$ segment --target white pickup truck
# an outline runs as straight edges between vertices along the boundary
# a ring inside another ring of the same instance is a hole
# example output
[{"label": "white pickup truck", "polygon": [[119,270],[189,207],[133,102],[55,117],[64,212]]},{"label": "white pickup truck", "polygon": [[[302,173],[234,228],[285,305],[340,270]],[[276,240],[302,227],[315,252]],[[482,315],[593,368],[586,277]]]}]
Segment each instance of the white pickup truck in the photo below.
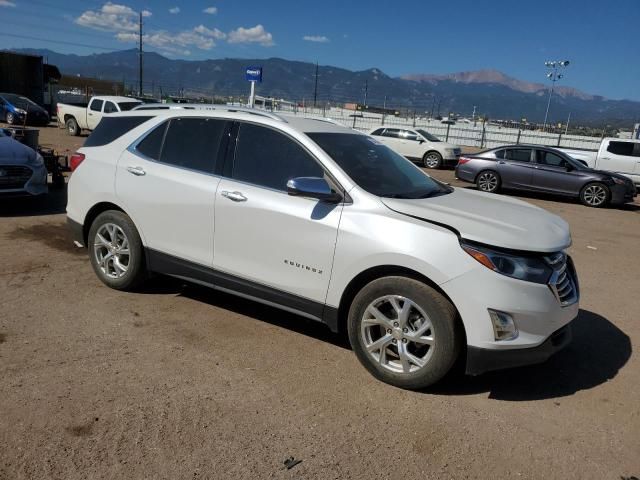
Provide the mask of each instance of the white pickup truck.
[{"label": "white pickup truck", "polygon": [[144,102],[129,97],[115,96],[95,96],[90,99],[89,104],[73,104],[57,103],[57,121],[60,128],[65,128],[70,135],[78,136],[82,130],[94,130],[104,115],[107,114],[130,110]]},{"label": "white pickup truck", "polygon": [[577,160],[584,162],[589,167],[594,169],[619,173],[628,177],[633,181],[637,188],[640,188],[640,139],[604,138],[597,152],[591,151],[561,148],[557,149],[560,150]]}]

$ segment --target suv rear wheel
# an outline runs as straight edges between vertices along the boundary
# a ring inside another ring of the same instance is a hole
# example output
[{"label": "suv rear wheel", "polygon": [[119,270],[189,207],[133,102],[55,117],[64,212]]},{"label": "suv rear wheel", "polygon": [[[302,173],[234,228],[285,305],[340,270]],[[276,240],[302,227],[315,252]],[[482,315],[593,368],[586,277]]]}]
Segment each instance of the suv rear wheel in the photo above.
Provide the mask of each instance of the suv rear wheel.
[{"label": "suv rear wheel", "polygon": [[80,129],[75,118],[69,118],[66,122],[66,127],[68,134],[74,136],[78,136],[80,133]]},{"label": "suv rear wheel", "polygon": [[450,371],[458,356],[462,337],[456,326],[456,311],[452,304],[438,292],[422,282],[404,277],[394,276],[374,280],[363,288],[355,297],[350,308],[348,320],[348,332],[351,345],[361,363],[378,379],[400,388],[417,389],[428,387],[441,379]]},{"label": "suv rear wheel", "polygon": [[121,211],[109,210],[98,215],[91,226],[88,238],[88,246],[91,263],[95,272],[102,282],[112,288],[119,290],[132,290],[147,277],[142,242],[135,226],[129,217]]}]

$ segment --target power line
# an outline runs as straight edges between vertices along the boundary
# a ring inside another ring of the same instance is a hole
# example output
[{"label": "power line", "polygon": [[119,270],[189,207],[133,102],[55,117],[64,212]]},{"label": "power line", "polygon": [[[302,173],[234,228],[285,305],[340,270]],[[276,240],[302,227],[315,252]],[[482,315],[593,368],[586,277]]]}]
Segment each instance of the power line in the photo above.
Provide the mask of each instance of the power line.
[{"label": "power line", "polygon": [[85,44],[76,42],[68,42],[60,40],[55,40],[36,37],[30,36],[28,35],[12,34],[0,31],[0,36],[14,37],[17,38],[33,40],[41,41],[47,43],[53,43],[66,45],[83,47],[90,48],[94,48],[106,51],[114,52],[122,50],[120,49],[107,48],[102,46]]}]

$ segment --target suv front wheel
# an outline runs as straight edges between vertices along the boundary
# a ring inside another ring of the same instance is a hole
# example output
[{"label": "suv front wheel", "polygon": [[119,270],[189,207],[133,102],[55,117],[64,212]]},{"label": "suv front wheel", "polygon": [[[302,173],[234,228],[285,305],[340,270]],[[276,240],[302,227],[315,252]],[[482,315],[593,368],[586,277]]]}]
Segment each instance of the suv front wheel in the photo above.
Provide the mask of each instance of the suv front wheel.
[{"label": "suv front wheel", "polygon": [[98,215],[91,225],[88,237],[88,248],[92,266],[99,279],[108,286],[118,290],[133,290],[146,278],[146,272],[142,242],[135,226],[131,220],[125,213],[115,210],[109,210]]},{"label": "suv front wheel", "polygon": [[393,276],[374,280],[363,288],[355,297],[350,308],[348,320],[348,332],[351,345],[359,360],[376,378],[400,388],[420,389],[430,386],[444,377],[452,368],[459,354],[462,337],[456,324],[456,310],[444,296],[425,283],[405,277]]}]

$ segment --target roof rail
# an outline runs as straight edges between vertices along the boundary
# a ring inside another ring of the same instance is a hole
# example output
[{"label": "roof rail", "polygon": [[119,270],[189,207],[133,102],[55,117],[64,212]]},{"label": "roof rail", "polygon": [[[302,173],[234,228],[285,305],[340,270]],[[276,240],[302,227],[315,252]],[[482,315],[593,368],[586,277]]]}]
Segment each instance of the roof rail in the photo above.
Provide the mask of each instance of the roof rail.
[{"label": "roof rail", "polygon": [[288,123],[286,119],[279,115],[269,112],[262,110],[258,110],[253,108],[245,107],[224,106],[216,108],[230,112],[242,112],[265,117],[280,121],[286,123]]},{"label": "roof rail", "polygon": [[132,109],[136,111],[163,110],[177,110],[181,109],[190,110],[214,110],[232,112],[241,112],[269,118],[283,122],[288,123],[282,116],[266,111],[253,109],[248,107],[232,106],[208,104],[190,104],[170,103],[162,104],[158,103],[156,104],[143,104]]}]

